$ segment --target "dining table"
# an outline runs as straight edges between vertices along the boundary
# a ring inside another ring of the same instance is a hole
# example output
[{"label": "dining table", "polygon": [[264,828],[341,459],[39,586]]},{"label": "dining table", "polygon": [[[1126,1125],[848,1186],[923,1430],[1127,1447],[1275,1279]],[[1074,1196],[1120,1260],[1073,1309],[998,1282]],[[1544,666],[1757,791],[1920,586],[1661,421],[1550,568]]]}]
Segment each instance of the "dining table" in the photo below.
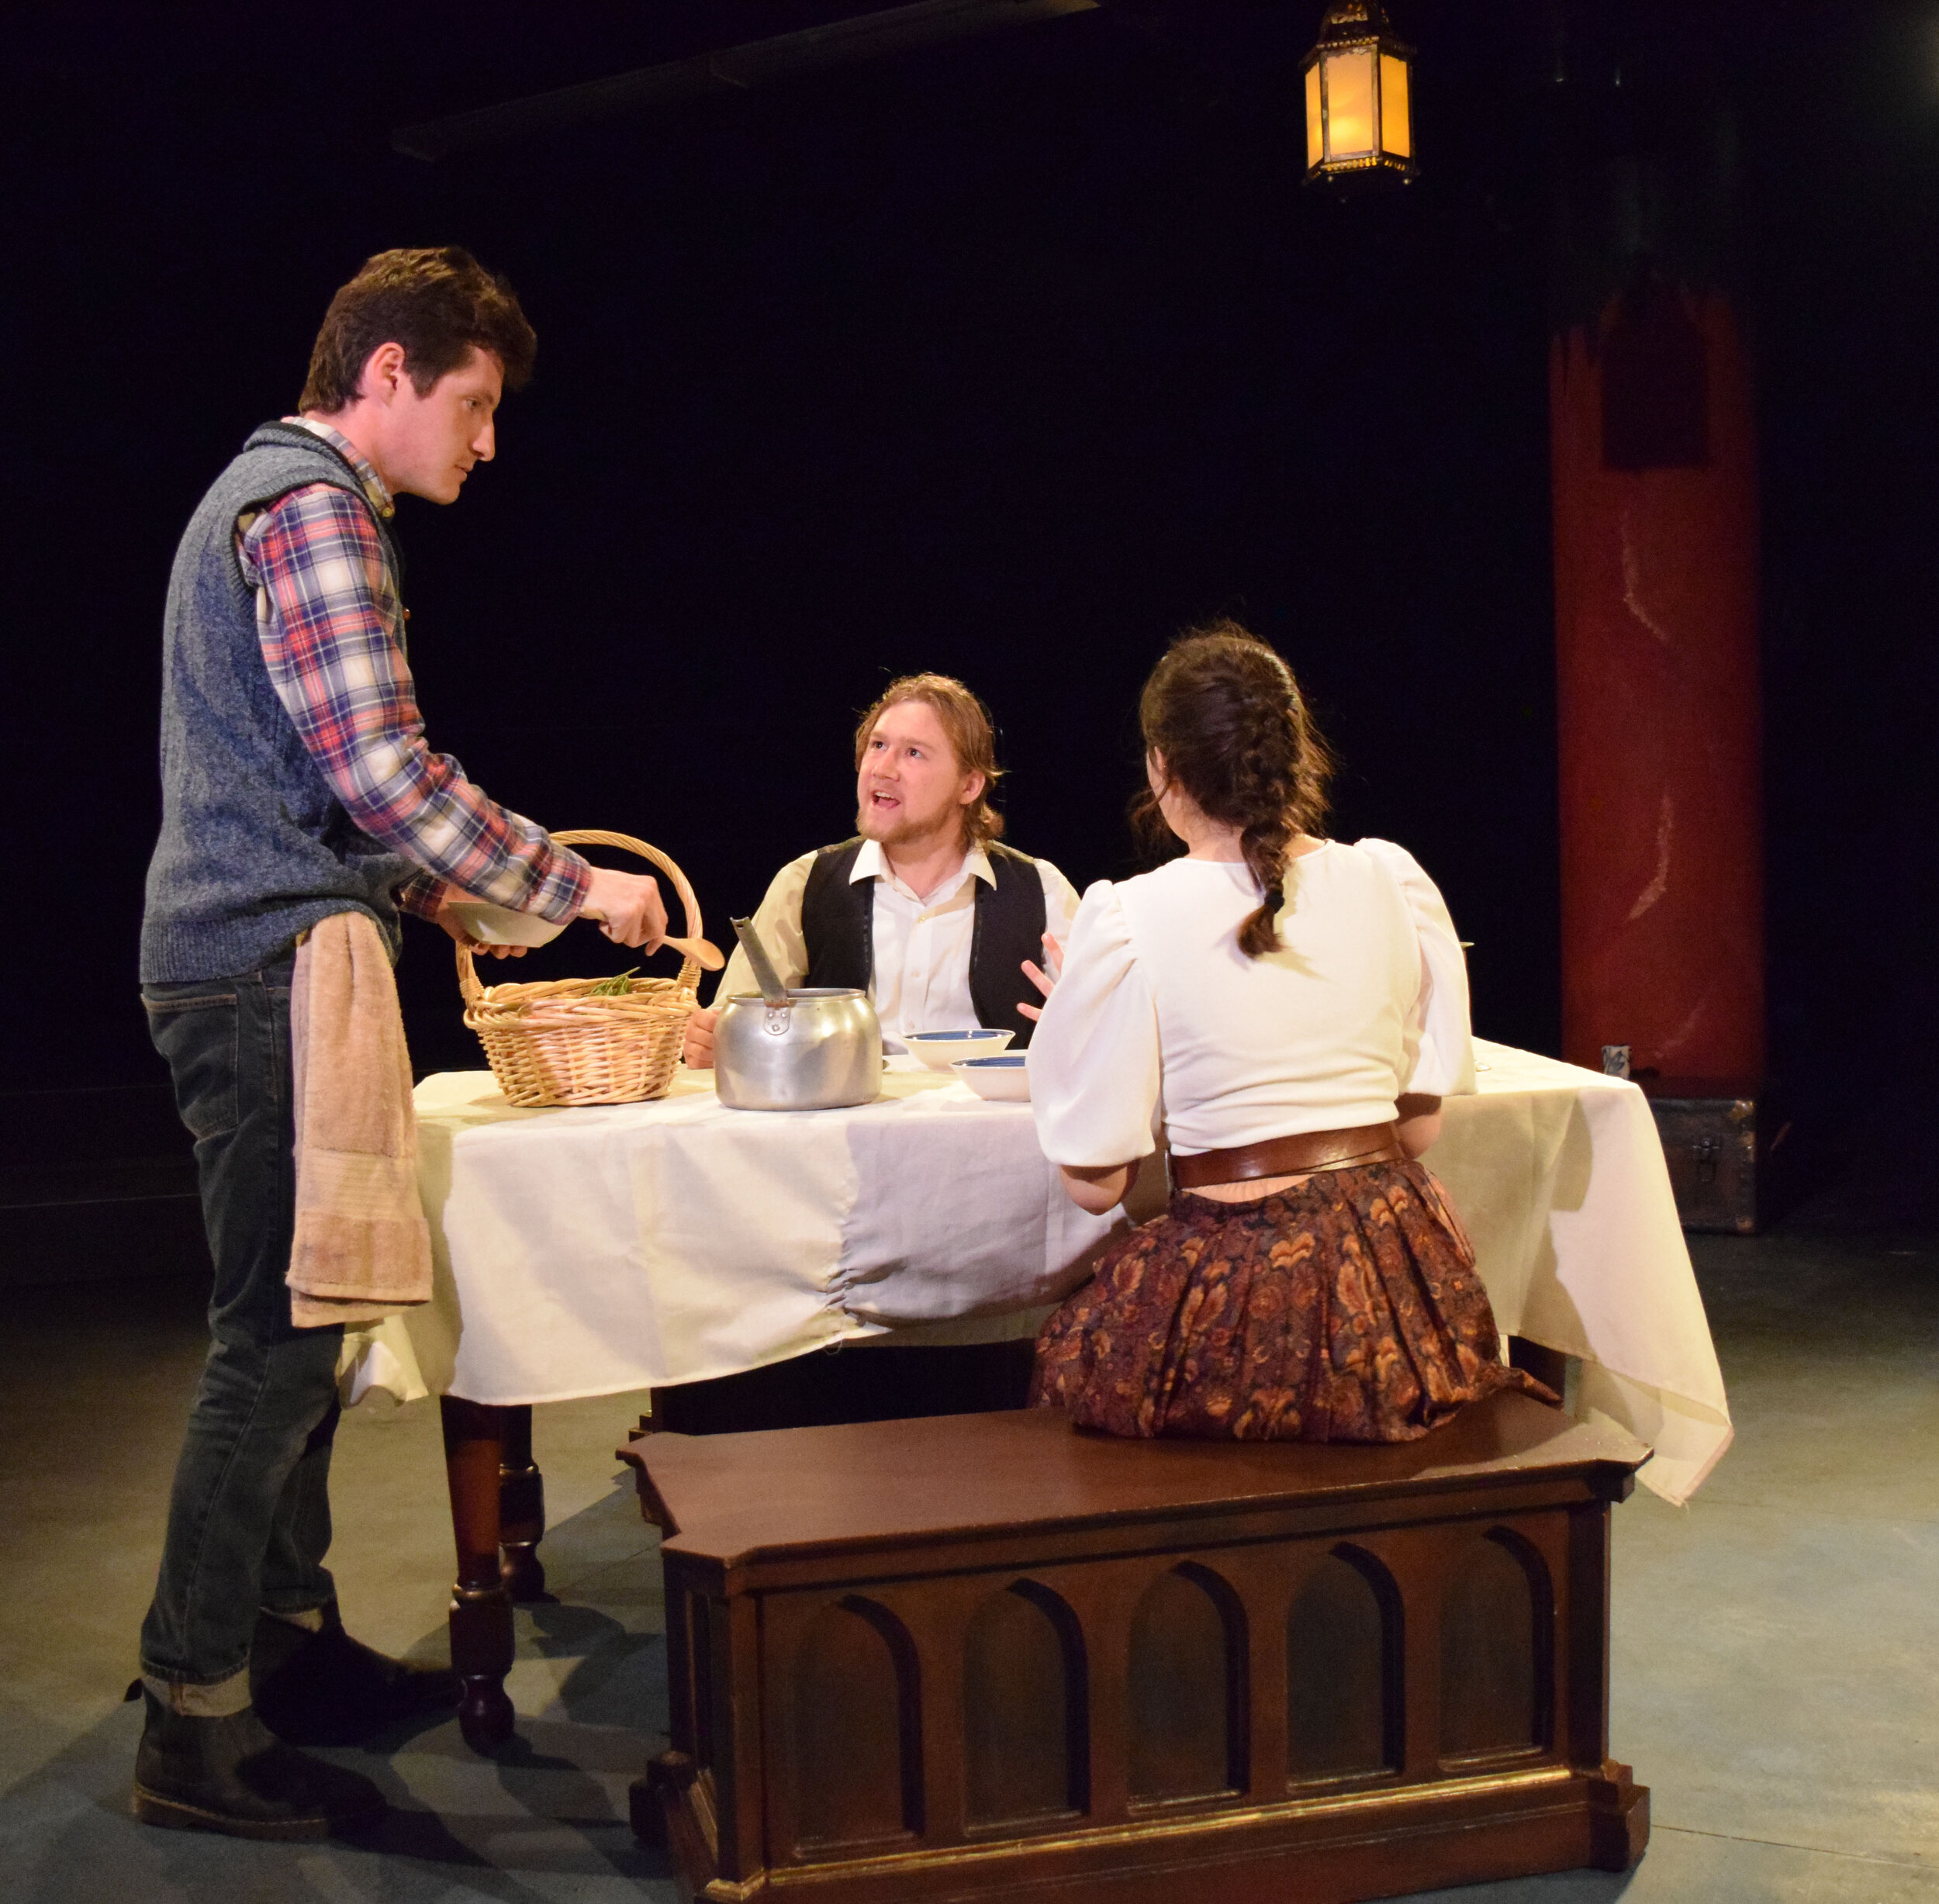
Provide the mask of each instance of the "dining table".
[{"label": "dining table", "polygon": [[[434,1292],[429,1302],[347,1335],[339,1377],[344,1399],[440,1398],[458,1559],[451,1628],[465,1737],[481,1750],[510,1735],[514,1717],[502,1683],[512,1658],[512,1605],[542,1595],[543,1481],[531,1452],[534,1405],[647,1390],[665,1417],[679,1394],[842,1346],[942,1349],[1028,1339],[1132,1218],[1079,1211],[1039,1147],[1028,1103],[985,1101],[949,1074],[895,1059],[871,1103],[814,1112],[741,1111],[721,1104],[708,1070],[681,1071],[661,1099],[626,1105],[531,1110],[508,1104],[489,1071],[436,1073],[416,1086],[420,1192],[433,1241]],[[1638,1478],[1667,1501],[1687,1501],[1730,1445],[1728,1403],[1650,1107],[1637,1085],[1512,1047],[1477,1039],[1474,1093],[1446,1100],[1442,1133],[1428,1160],[1468,1232],[1502,1335],[1536,1348],[1578,1418],[1612,1420],[1654,1451]],[[1143,1215],[1164,1196],[1160,1153],[1142,1177]]]}]

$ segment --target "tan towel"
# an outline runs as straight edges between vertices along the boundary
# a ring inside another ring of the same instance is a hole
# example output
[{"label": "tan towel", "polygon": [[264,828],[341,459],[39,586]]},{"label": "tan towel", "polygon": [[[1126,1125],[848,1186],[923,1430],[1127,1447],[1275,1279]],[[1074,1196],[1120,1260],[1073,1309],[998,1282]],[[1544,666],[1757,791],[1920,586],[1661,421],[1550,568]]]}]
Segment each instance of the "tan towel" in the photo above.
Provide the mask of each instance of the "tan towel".
[{"label": "tan towel", "polygon": [[417,1190],[417,1141],[410,1069],[392,971],[378,928],[368,914],[351,910],[325,917],[298,945],[292,999],[292,1038],[296,1134],[296,1215],[288,1281],[296,1326],[363,1323],[430,1299],[432,1289],[431,1250]]}]

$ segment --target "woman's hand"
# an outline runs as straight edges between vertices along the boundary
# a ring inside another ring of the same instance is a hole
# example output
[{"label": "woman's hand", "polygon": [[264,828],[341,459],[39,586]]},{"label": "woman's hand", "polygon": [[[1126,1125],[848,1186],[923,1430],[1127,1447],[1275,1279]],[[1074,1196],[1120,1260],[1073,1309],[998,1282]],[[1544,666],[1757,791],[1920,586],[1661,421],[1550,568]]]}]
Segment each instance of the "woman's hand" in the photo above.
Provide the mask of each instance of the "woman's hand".
[{"label": "woman's hand", "polygon": [[[1023,961],[1021,969],[1025,975],[1047,1000],[1060,974],[1064,949],[1063,943],[1047,931],[1042,936],[1042,943],[1046,950],[1046,969],[1033,961]],[[1024,1003],[1017,1007],[1022,1015],[1033,1021],[1041,1019],[1042,1007]]]}]

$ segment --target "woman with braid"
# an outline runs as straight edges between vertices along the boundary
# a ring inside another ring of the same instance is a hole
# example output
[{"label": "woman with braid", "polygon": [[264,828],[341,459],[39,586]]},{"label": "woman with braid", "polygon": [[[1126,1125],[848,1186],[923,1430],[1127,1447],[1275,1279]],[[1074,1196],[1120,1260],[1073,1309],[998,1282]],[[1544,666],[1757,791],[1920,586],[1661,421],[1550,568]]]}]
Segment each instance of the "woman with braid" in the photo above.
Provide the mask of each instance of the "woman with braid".
[{"label": "woman with braid", "polygon": [[1039,1336],[1034,1398],[1088,1426],[1125,1436],[1389,1442],[1419,1437],[1467,1402],[1502,1385],[1548,1393],[1501,1363],[1496,1328],[1461,1225],[1420,1157],[1438,1134],[1442,1097],[1473,1089],[1464,964],[1446,906],[1408,854],[1383,841],[1350,845],[1319,837],[1330,759],[1280,655],[1237,625],[1225,621],[1180,639],[1146,682],[1140,710],[1149,789],[1137,816],[1151,833],[1174,835],[1187,851],[1152,873],[1087,892],[1028,1056],[1041,1145],[1080,1205],[1101,1212],[1120,1201],[1162,1121],[1175,1186],[1167,1213],[1118,1242]]}]

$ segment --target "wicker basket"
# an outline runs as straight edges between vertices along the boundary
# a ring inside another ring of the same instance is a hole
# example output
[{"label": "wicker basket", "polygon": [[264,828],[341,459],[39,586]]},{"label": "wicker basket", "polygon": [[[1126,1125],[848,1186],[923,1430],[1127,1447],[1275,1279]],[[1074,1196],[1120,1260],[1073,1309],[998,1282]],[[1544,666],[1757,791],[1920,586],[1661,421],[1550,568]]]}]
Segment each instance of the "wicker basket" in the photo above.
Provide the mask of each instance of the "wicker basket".
[{"label": "wicker basket", "polygon": [[[675,978],[633,978],[623,994],[586,996],[607,980],[593,979],[481,985],[473,953],[461,947],[456,955],[466,1025],[479,1034],[499,1089],[511,1104],[522,1107],[574,1106],[637,1102],[665,1096],[679,1063],[688,1018],[696,1007],[697,960],[687,956]],[[586,829],[551,835],[561,845],[602,845],[626,849],[651,861],[671,879],[686,910],[686,937],[703,936],[701,912],[687,878],[669,858],[649,845],[623,834]]]}]

